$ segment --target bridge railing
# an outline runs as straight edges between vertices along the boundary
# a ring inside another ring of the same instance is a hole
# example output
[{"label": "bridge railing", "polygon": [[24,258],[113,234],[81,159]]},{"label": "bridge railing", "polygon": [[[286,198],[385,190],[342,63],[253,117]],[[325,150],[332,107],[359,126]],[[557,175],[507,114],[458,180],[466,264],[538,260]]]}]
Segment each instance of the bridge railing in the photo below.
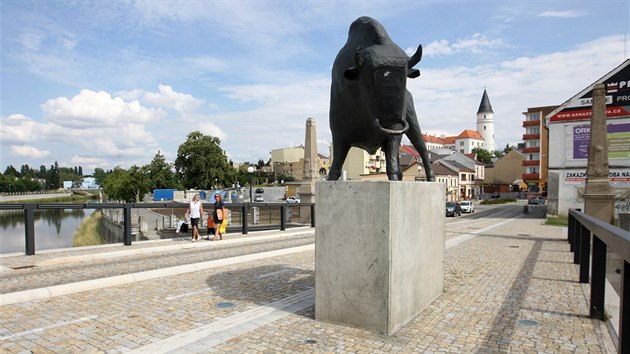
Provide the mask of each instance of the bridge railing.
[{"label": "bridge railing", "polygon": [[[187,208],[189,206],[185,203],[173,202],[159,202],[157,203],[28,203],[0,204],[0,210],[21,210],[24,212],[25,228],[25,255],[35,255],[35,233],[34,229],[35,219],[35,210],[60,209],[123,209],[123,244],[129,246],[132,244],[132,224],[131,209],[164,209],[168,208],[175,209]],[[241,226],[241,230],[242,234],[247,234],[250,228],[248,215],[253,208],[275,208],[279,209],[279,229],[283,231],[287,229],[287,208],[291,208],[296,207],[309,209],[308,217],[310,220],[311,227],[315,227],[315,203],[309,203],[290,204],[282,203],[226,203],[225,207],[230,209],[232,213],[236,212],[240,214]]]},{"label": "bridge railing", "polygon": [[571,251],[574,252],[574,263],[579,265],[579,283],[590,283],[590,317],[605,320],[605,309],[604,305],[606,276],[607,248],[623,259],[623,264],[621,272],[620,296],[619,332],[618,353],[630,353],[630,232],[629,232],[574,209],[569,211],[568,236]]}]

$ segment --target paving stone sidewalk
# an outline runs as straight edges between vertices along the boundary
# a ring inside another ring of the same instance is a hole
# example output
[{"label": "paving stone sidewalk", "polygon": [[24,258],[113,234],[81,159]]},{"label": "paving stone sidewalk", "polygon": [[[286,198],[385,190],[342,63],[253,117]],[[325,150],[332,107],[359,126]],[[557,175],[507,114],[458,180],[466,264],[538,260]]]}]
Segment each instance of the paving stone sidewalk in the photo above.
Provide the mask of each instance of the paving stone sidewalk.
[{"label": "paving stone sidewalk", "polygon": [[0,351],[9,353],[160,352],[184,353],[199,352],[235,353],[425,353],[440,352],[465,353],[615,353],[615,348],[604,322],[588,318],[588,286],[577,282],[578,274],[563,228],[542,225],[539,218],[526,217],[507,220],[499,226],[479,233],[447,247],[445,263],[445,292],[414,320],[392,336],[387,337],[357,329],[314,321],[314,251],[310,250],[252,261],[236,262],[189,273],[0,307]]}]

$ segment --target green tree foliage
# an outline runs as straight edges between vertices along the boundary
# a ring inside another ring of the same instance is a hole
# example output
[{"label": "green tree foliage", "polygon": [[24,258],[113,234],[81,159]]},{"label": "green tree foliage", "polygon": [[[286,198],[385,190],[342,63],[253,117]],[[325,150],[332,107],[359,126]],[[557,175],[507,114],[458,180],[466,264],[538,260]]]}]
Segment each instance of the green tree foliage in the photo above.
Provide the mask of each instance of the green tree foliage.
[{"label": "green tree foliage", "polygon": [[62,186],[61,184],[61,180],[59,172],[59,168],[56,160],[53,166],[52,164],[51,167],[46,173],[45,180],[46,178],[46,189],[52,190],[57,189],[58,189]]},{"label": "green tree foliage", "polygon": [[93,176],[95,179],[95,183],[99,186],[103,186],[106,175],[106,172],[101,168],[95,168],[94,171]]},{"label": "green tree foliage", "polygon": [[494,154],[495,157],[500,158],[504,156],[506,154],[503,151],[499,150],[495,150],[493,154]]},{"label": "green tree foliage", "polygon": [[514,146],[511,146],[508,144],[507,143],[504,149],[503,148],[503,153],[506,154],[510,152],[511,150],[515,150],[518,149]]},{"label": "green tree foliage", "polygon": [[487,164],[491,163],[493,155],[493,154],[484,148],[478,147],[476,147],[471,151],[477,155],[477,161]]},{"label": "green tree foliage", "polygon": [[5,168],[4,176],[7,176],[20,177],[20,173],[11,165],[8,165],[6,169]]},{"label": "green tree foliage", "polygon": [[35,171],[34,171],[30,168],[28,164],[25,164],[21,166],[20,171],[20,175],[23,177],[27,177],[31,178],[35,177]]},{"label": "green tree foliage", "polygon": [[103,190],[110,199],[125,202],[139,202],[142,198],[150,189],[150,183],[147,174],[140,168],[134,165],[128,171],[118,166],[110,173],[105,178],[103,185]]},{"label": "green tree foliage", "polygon": [[186,141],[179,146],[176,160],[174,164],[178,177],[184,188],[193,189],[213,189],[215,178],[221,186],[231,186],[236,180],[236,174],[232,166],[228,164],[228,159],[224,152],[220,147],[220,139],[210,136],[204,135],[200,132],[196,131],[189,134]]},{"label": "green tree foliage", "polygon": [[165,157],[158,151],[151,162],[151,163],[143,167],[148,177],[152,189],[165,189],[178,188],[178,185],[175,173],[172,168],[172,164],[165,161]]}]

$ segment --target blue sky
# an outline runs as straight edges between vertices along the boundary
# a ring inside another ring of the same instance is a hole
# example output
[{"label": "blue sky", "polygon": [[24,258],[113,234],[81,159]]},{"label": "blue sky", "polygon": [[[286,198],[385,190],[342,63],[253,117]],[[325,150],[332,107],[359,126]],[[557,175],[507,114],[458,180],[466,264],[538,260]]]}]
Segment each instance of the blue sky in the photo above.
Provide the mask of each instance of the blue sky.
[{"label": "blue sky", "polygon": [[363,14],[381,22],[396,43],[411,54],[419,43],[424,47],[424,57],[418,65],[422,77],[409,81],[423,133],[454,135],[465,129],[475,129],[476,112],[485,87],[495,113],[495,134],[497,148],[521,141],[523,113],[529,107],[561,104],[628,58],[629,1],[259,1],[21,1],[5,0],[1,2],[0,173],[9,165],[19,168],[24,162],[37,169],[41,165],[82,166],[85,171],[148,164],[159,149],[169,162],[174,162],[178,147],[195,129],[220,138],[227,154],[234,162],[268,160],[272,149],[303,145],[306,119],[315,117],[319,152],[327,156],[331,137],[328,122],[330,71],[335,56],[346,41],[349,24]]}]

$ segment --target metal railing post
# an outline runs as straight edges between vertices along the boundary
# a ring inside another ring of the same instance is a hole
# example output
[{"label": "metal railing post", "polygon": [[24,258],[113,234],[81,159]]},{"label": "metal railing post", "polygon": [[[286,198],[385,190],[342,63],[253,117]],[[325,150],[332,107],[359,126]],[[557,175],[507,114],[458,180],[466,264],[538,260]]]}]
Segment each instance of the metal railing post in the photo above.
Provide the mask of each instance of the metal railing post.
[{"label": "metal railing post", "polygon": [[574,245],[573,250],[574,254],[574,264],[580,264],[580,247],[582,240],[582,233],[585,228],[584,227],[581,223],[576,221],[574,236]]},{"label": "metal railing post", "polygon": [[589,283],[590,261],[590,254],[591,232],[586,226],[582,225],[580,226],[581,230],[580,237],[579,248],[576,253],[580,253],[580,260],[579,282],[582,283]]},{"label": "metal railing post", "polygon": [[574,253],[574,240],[575,234],[574,236],[575,230],[575,226],[576,220],[574,216],[570,213],[569,212],[568,221],[568,241],[570,245],[570,251]]},{"label": "metal railing post", "polygon": [[131,237],[131,204],[124,203],[123,207],[124,215],[123,219],[124,245],[129,246],[132,244]]},{"label": "metal railing post", "polygon": [[630,353],[630,338],[628,338],[630,333],[630,263],[624,261],[621,277],[621,282],[620,286],[621,290],[620,296],[619,327],[619,340],[618,353]]},{"label": "metal railing post", "polygon": [[241,209],[242,217],[241,215],[242,223],[242,234],[248,234],[248,209],[247,205],[244,204]]},{"label": "metal railing post", "polygon": [[34,215],[35,205],[29,204],[24,204],[25,220],[25,255],[35,255],[35,249],[34,226]]},{"label": "metal railing post", "polygon": [[593,234],[592,266],[591,273],[591,290],[590,313],[590,317],[602,320],[604,319],[604,302],[606,274],[606,250],[607,248],[605,243],[601,241],[597,235]]},{"label": "metal railing post", "polygon": [[281,231],[285,231],[286,229],[286,212],[287,208],[286,205],[281,205],[280,208],[280,229]]}]

